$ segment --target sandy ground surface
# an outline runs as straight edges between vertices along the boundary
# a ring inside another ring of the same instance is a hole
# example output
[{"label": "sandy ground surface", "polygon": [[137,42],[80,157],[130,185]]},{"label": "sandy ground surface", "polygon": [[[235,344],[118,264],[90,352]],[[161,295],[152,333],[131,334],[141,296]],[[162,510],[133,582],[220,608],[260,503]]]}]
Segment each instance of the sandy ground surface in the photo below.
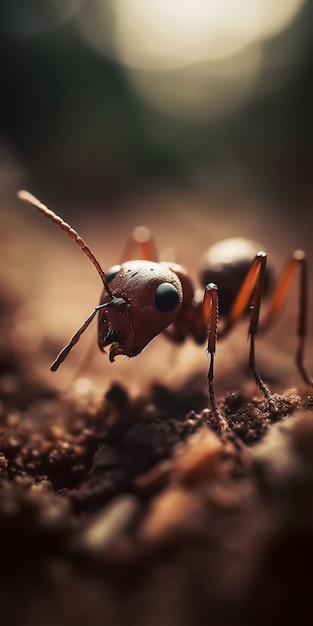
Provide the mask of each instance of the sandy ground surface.
[{"label": "sandy ground surface", "polygon": [[[92,324],[58,372],[52,376],[48,367],[55,356],[99,301],[102,286],[95,269],[74,243],[55,226],[15,199],[15,192],[24,181],[20,173],[4,170],[2,174],[1,221],[1,289],[19,303],[13,320],[10,339],[25,359],[25,366],[45,377],[47,383],[65,392],[73,387],[78,378],[88,377],[92,385],[102,391],[113,380],[127,380],[136,393],[154,381],[163,382],[165,370],[167,383],[180,385],[183,380],[206,375],[205,349],[194,345],[190,340],[178,348],[163,337],[157,338],[137,359],[118,358],[113,366],[99,351],[96,342],[96,321]],[[69,221],[88,243],[105,269],[118,262],[133,228],[139,224],[147,225],[153,233],[162,259],[176,260],[187,268],[197,288],[199,261],[209,246],[226,237],[244,236],[258,241],[269,257],[269,261],[277,275],[294,248],[305,249],[312,269],[313,255],[311,237],[312,215],[298,221],[296,214],[283,217],[277,208],[267,206],[253,197],[222,204],[196,193],[182,194],[164,189],[151,191],[122,201],[119,210],[105,206],[87,207],[78,205],[76,212],[60,206],[51,207]],[[298,376],[294,376],[295,332],[298,306],[296,279],[280,320],[266,336],[259,339],[257,346],[258,362],[263,375],[274,384],[276,392],[301,383]],[[217,393],[234,389],[246,378],[246,366],[248,355],[247,322],[243,321],[226,339],[218,343],[216,374]],[[313,369],[312,347],[313,343],[312,288],[312,270],[310,277],[307,359],[308,369]],[[40,198],[48,204],[49,198]]]}]

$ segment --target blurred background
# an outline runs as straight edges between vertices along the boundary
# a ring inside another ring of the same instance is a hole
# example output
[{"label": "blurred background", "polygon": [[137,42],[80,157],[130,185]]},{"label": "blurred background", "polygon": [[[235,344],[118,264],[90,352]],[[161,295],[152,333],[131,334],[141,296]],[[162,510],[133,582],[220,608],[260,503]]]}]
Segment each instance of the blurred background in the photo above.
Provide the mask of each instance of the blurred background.
[{"label": "blurred background", "polygon": [[[152,229],[163,257],[169,254],[187,267],[196,281],[198,260],[208,246],[222,238],[241,235],[257,239],[279,269],[293,249],[305,248],[312,266],[312,109],[312,44],[313,16],[311,0],[196,0],[2,0],[0,8],[0,102],[1,274],[2,294],[8,294],[17,303],[5,336],[31,368],[37,366],[51,377],[47,365],[99,300],[99,278],[85,257],[58,229],[17,202],[16,190],[22,187],[31,191],[68,221],[85,238],[105,268],[117,262],[132,228],[141,222]],[[195,372],[207,366],[200,349],[189,344],[178,350],[159,339],[135,362],[143,365],[108,364],[103,355],[81,368],[103,384],[105,377],[158,378],[161,360],[168,364],[169,377],[178,380],[181,372]],[[285,315],[269,341],[277,349],[282,368],[281,382],[287,383],[294,372],[292,367],[297,294],[293,288]],[[226,373],[227,387],[236,361],[246,357],[246,326],[219,347],[220,389]],[[81,358],[78,346],[63,367],[73,368]],[[276,382],[272,357],[265,367]],[[310,298],[309,331],[312,345],[312,302]],[[95,345],[95,327],[88,334]]]}]

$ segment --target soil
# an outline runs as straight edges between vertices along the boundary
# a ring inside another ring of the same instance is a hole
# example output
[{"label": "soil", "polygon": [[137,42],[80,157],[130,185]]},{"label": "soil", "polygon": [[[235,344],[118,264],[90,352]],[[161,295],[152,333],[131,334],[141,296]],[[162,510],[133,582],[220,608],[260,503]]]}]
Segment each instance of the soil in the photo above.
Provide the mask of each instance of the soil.
[{"label": "soil", "polygon": [[[36,382],[25,371],[17,352],[7,346],[1,357],[0,503],[1,553],[1,612],[6,624],[27,625],[85,625],[110,624],[185,626],[228,624],[310,624],[312,615],[311,595],[313,551],[313,396],[302,399],[294,391],[276,396],[277,411],[271,411],[260,397],[253,398],[238,392],[226,394],[219,402],[229,428],[220,435],[208,407],[206,394],[186,385],[175,391],[155,383],[143,396],[132,397],[121,383],[112,384],[101,399],[77,392],[70,397]],[[3,328],[12,313],[7,301],[3,308]]]}]

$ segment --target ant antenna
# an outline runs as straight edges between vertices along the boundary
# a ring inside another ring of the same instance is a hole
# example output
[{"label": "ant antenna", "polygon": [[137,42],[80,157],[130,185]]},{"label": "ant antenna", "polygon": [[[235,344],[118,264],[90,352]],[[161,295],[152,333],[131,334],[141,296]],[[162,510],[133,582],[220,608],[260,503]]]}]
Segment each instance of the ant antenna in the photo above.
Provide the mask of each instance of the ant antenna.
[{"label": "ant antenna", "polygon": [[20,190],[17,194],[19,199],[32,207],[59,226],[69,237],[73,239],[94,265],[98,273],[109,296],[113,299],[113,295],[106,280],[106,276],[98,261],[87,244],[69,224],[62,220],[62,218],[55,213],[30,193],[24,190]]}]

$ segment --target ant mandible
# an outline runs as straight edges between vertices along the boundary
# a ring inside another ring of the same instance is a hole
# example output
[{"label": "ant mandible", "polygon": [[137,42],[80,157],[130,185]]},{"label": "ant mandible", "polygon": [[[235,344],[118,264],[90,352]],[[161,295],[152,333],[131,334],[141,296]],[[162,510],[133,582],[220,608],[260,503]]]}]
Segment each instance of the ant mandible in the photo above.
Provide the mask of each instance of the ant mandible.
[{"label": "ant mandible", "polygon": [[[274,396],[262,379],[256,367],[255,350],[255,339],[258,331],[261,301],[268,277],[266,252],[257,250],[254,243],[246,239],[229,239],[213,246],[207,253],[200,276],[205,295],[200,298],[185,267],[171,262],[157,262],[156,248],[148,230],[142,227],[136,229],[124,253],[121,264],[113,266],[105,273],[91,250],[74,229],[27,191],[19,191],[17,197],[51,220],[70,236],[92,262],[101,278],[104,288],[99,303],[61,351],[51,366],[51,371],[56,371],[98,312],[98,344],[101,351],[105,352],[105,347],[110,345],[109,358],[112,363],[117,355],[136,356],[162,331],[174,342],[181,343],[190,335],[198,344],[207,343],[207,352],[210,357],[208,376],[208,391],[213,414],[220,428],[226,428],[226,423],[217,406],[214,390],[214,363],[217,333],[221,337],[227,335],[246,311],[250,308],[249,336],[250,340],[249,364],[257,385],[269,405],[275,406]],[[296,365],[305,383],[313,387],[313,382],[308,375],[303,363],[307,321],[308,295],[308,268],[304,251],[296,250],[286,264],[272,294],[268,310],[259,330],[265,332],[277,318],[283,306],[296,271],[300,271],[299,310],[297,331],[298,337],[298,346],[296,354]],[[220,317],[225,321],[218,329],[218,288],[211,276],[218,282],[221,295]],[[134,251],[138,252],[139,259],[134,259]]]}]

